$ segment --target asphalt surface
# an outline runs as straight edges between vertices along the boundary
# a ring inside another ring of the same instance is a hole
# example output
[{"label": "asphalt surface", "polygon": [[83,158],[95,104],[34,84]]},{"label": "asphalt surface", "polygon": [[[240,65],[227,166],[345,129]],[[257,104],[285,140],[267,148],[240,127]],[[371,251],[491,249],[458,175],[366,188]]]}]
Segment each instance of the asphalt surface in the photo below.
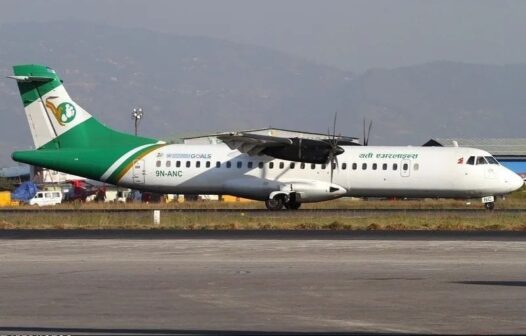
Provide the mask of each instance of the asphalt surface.
[{"label": "asphalt surface", "polygon": [[218,236],[207,232],[196,232],[202,236],[184,236],[182,232],[155,232],[158,236],[142,236],[145,232],[111,232],[99,237],[90,236],[90,232],[72,231],[69,237],[47,236],[37,231],[22,233],[2,231],[0,244],[0,334],[73,334],[120,335],[124,334],[227,335],[261,334],[265,335],[380,334],[523,334],[526,330],[526,241],[521,234],[505,236],[490,232],[486,237],[476,233],[453,233],[448,236],[435,232],[405,232],[394,234],[363,232],[361,237],[345,238],[327,235],[323,232],[292,233],[286,238],[278,237],[284,232],[274,232],[265,238],[255,237],[258,232],[247,232],[244,237],[226,231]]}]

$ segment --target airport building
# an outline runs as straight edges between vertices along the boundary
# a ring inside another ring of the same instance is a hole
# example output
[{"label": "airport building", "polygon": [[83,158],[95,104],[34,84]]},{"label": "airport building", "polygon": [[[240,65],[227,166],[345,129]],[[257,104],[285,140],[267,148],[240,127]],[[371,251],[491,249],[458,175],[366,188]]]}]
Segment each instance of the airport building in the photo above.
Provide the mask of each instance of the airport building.
[{"label": "airport building", "polygon": [[512,138],[508,139],[504,138],[490,138],[486,139],[480,138],[469,139],[457,138],[437,138],[435,139],[431,139],[423,146],[438,146],[451,147],[455,146],[466,147],[470,147],[484,150],[490,153],[504,166],[510,169],[521,176],[526,179],[526,138]]}]

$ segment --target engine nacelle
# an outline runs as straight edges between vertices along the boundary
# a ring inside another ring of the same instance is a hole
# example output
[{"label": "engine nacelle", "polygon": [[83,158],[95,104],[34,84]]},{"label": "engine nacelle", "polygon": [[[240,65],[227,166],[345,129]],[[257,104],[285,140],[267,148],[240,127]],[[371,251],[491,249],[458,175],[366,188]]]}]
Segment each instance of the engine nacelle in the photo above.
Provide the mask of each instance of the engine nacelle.
[{"label": "engine nacelle", "polygon": [[287,202],[292,196],[296,202],[303,203],[324,201],[338,198],[343,196],[347,193],[346,189],[338,185],[319,181],[294,181],[296,182],[284,183],[279,190],[270,193],[269,199],[282,196]]}]

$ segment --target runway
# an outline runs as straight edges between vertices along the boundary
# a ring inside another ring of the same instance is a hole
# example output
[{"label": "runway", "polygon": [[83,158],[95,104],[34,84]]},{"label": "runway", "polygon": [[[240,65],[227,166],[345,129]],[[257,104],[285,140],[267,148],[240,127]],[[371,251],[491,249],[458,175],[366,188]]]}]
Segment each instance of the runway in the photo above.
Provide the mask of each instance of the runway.
[{"label": "runway", "polygon": [[54,236],[52,231],[45,234],[34,231],[3,231],[0,239],[0,334],[130,334],[164,335],[229,334],[301,335],[330,333],[351,334],[417,334],[450,333],[458,334],[523,333],[526,328],[526,241],[523,233],[487,234],[467,233],[456,236],[431,232],[372,233],[345,237],[313,232],[291,234],[283,239],[277,231],[262,238],[252,231],[242,236],[197,232],[185,236],[183,232],[156,232],[159,236],[141,236],[144,232],[113,232],[97,237],[90,232],[72,231],[70,236]]}]

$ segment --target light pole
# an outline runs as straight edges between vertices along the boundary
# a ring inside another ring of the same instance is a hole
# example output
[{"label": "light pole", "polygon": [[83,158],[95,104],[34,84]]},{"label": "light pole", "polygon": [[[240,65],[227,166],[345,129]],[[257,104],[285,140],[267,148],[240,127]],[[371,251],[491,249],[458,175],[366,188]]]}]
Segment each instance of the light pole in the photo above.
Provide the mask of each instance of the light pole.
[{"label": "light pole", "polygon": [[137,136],[138,132],[138,125],[144,114],[142,108],[138,107],[140,108],[133,108],[132,114],[131,115],[134,122],[135,135]]}]

